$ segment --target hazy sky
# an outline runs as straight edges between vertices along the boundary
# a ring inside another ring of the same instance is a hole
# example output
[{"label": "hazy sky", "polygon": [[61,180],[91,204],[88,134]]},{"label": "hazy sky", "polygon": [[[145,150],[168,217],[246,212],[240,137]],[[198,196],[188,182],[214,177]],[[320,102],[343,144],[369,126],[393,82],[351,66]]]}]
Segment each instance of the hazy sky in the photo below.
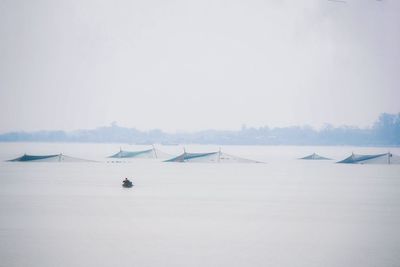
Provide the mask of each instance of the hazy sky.
[{"label": "hazy sky", "polygon": [[326,123],[366,126],[372,123],[381,112],[396,113],[400,111],[400,0],[349,0],[345,3],[320,0],[179,1],[156,0],[136,1],[129,0],[97,1],[36,1],[0,0],[0,132],[19,130],[94,128],[117,120],[119,125],[144,129],[159,128],[167,131],[209,129],[238,129],[244,123],[250,126],[282,126],[307,124],[318,127]]}]

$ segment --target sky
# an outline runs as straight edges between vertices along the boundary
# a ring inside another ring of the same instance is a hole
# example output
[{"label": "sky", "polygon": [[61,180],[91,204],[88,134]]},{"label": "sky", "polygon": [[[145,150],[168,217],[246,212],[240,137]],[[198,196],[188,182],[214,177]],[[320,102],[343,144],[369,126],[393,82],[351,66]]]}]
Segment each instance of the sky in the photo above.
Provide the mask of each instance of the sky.
[{"label": "sky", "polygon": [[239,129],[243,124],[254,127],[269,126],[311,125],[318,128],[325,124],[367,126],[372,124],[382,112],[400,113],[400,0],[348,0],[344,3],[325,0],[218,0],[186,1],[151,0],[145,1],[121,0],[38,1],[0,0],[0,132],[16,131],[89,129],[115,122],[119,125],[144,130],[157,128],[169,132],[209,129]]}]

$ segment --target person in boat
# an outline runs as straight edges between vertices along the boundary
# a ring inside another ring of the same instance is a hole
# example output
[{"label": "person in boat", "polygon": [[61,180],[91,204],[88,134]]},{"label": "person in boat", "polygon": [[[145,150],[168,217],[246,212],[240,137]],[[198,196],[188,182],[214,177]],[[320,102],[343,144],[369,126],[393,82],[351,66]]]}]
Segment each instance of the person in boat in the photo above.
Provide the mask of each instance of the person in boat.
[{"label": "person in boat", "polygon": [[124,181],[123,179],[123,184],[126,185],[132,185],[132,182],[126,178],[125,179]]}]

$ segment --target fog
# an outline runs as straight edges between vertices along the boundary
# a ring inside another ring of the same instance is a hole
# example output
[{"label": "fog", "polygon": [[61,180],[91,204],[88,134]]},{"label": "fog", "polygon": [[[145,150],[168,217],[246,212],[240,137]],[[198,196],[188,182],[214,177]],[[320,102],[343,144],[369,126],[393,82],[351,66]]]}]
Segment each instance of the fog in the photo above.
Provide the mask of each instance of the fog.
[{"label": "fog", "polygon": [[308,124],[317,128],[327,122],[336,125],[347,124],[361,126],[371,125],[381,112],[395,113],[399,112],[400,27],[400,1],[349,0],[345,3],[322,0],[308,1],[66,1],[8,1],[0,0],[0,131],[54,129],[70,130],[95,127],[117,121],[119,125],[146,130],[156,128],[171,132],[183,130],[190,131],[205,129],[239,129],[243,123],[249,126],[283,126]]}]

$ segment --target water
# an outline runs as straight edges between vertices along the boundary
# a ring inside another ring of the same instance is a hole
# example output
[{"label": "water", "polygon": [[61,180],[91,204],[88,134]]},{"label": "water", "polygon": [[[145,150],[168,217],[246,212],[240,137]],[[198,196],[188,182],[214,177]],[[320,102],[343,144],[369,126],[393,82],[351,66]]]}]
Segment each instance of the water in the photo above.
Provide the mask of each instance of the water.
[{"label": "water", "polygon": [[[339,160],[352,153],[383,153],[389,151],[400,155],[399,148],[322,147],[254,146],[228,146],[221,149],[227,153],[267,162],[267,164],[193,164],[165,163],[154,160],[135,160],[129,163],[106,163],[104,157],[118,151],[120,144],[72,144],[0,143],[0,247],[0,266],[246,266],[400,266],[400,165],[355,165],[335,164],[331,161],[301,161],[295,159],[313,152]],[[52,154],[62,152],[67,155],[98,160],[104,162],[66,163],[12,163],[2,161],[26,153],[35,154]],[[215,146],[194,146],[186,146],[186,151],[199,151],[218,150]],[[180,146],[160,146],[161,150],[174,155],[183,151]],[[121,182],[124,177],[132,178],[135,184],[133,189],[122,189]],[[126,145],[122,148],[135,150],[148,147]]]}]

